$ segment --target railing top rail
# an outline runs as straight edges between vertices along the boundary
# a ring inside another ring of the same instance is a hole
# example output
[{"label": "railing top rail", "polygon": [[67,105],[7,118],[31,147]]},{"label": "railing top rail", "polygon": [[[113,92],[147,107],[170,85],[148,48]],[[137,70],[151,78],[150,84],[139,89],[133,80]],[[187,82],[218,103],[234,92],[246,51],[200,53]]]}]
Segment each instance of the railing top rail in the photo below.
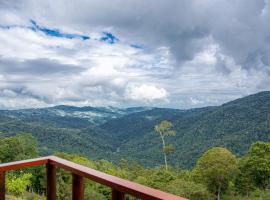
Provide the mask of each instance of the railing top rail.
[{"label": "railing top rail", "polygon": [[19,169],[33,166],[37,166],[41,165],[46,164],[49,162],[49,157],[39,157],[41,158],[37,158],[31,159],[18,161],[6,163],[0,164],[0,171],[7,171]]},{"label": "railing top rail", "polygon": [[69,161],[60,158],[55,156],[48,156],[34,159],[19,161],[4,164],[0,164],[0,171],[6,171],[18,169],[26,167],[35,166],[46,164],[50,164],[64,169],[73,173],[89,179],[96,182],[110,187],[114,189],[123,193],[130,194],[130,195],[144,199],[167,200],[187,200],[181,197],[164,192],[126,180],[104,173]]}]

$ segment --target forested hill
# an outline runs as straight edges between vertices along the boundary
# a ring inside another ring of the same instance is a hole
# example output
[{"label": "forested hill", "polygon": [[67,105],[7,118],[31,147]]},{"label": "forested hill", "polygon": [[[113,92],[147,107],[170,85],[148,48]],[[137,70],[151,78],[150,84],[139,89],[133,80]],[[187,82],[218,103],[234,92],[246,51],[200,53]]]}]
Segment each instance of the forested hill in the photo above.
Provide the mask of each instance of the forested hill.
[{"label": "forested hill", "polygon": [[222,105],[218,106],[184,110],[161,108],[153,108],[145,107],[122,109],[110,107],[111,108],[104,108],[59,106],[50,108],[18,110],[12,111],[0,111],[0,137],[17,134],[23,132],[30,132],[38,139],[40,151],[44,154],[49,154],[55,151],[63,151],[71,153],[79,153],[87,156],[92,159],[102,158],[107,160],[116,161],[122,158],[130,160],[135,160],[145,165],[154,166],[163,164],[161,145],[160,137],[154,132],[153,127],[162,120],[168,120],[172,122],[176,131],[176,136],[166,138],[167,142],[174,144],[174,152],[169,155],[169,164],[178,164],[187,167],[192,167],[199,156],[212,146],[220,146],[225,147],[233,151],[237,155],[242,155],[247,152],[249,145],[256,141],[270,141],[270,92],[262,92],[232,101]]}]

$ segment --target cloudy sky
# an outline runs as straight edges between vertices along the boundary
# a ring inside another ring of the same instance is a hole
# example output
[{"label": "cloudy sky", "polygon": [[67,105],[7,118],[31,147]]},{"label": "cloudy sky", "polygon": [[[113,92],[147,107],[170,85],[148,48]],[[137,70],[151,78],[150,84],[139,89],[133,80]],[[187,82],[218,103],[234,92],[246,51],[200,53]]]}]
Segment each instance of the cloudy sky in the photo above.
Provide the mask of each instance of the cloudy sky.
[{"label": "cloudy sky", "polygon": [[59,104],[101,106],[153,106],[182,108],[200,107],[208,105],[219,105],[227,101],[250,94],[270,89],[270,0],[132,0],[45,0],[0,0],[0,109],[7,109],[51,106]]}]

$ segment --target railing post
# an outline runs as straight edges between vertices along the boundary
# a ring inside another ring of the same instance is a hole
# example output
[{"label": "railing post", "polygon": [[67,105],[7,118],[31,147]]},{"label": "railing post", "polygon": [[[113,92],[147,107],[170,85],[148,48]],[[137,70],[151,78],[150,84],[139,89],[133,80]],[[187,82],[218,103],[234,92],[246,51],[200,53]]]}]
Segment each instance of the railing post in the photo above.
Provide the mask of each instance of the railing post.
[{"label": "railing post", "polygon": [[114,189],[112,189],[112,200],[124,200],[125,198],[125,194],[121,192]]},{"label": "railing post", "polygon": [[55,166],[48,163],[46,166],[47,174],[47,200],[56,200],[56,168]]},{"label": "railing post", "polygon": [[5,200],[5,171],[0,171],[0,198],[1,200]]},{"label": "railing post", "polygon": [[83,177],[76,174],[72,174],[72,200],[84,200],[84,184]]}]

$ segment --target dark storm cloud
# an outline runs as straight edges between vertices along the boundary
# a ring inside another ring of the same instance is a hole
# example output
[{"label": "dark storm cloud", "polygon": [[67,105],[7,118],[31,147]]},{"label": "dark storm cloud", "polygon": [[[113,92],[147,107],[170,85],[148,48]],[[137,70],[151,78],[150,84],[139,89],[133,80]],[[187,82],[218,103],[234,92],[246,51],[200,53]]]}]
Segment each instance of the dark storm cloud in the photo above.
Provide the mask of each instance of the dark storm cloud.
[{"label": "dark storm cloud", "polygon": [[[133,101],[128,94],[132,93],[135,99],[143,94],[151,93],[156,94],[156,87],[166,91],[165,99],[169,99],[167,105],[172,106],[180,105],[190,106],[189,101],[193,105],[211,105],[262,90],[269,90],[270,70],[270,0],[131,0],[114,0],[110,1],[100,0],[73,0],[69,1],[61,0],[28,0],[6,1],[0,0],[0,9],[3,14],[0,20],[0,24],[4,27],[11,25],[19,25],[12,30],[2,29],[1,41],[7,48],[0,46],[0,75],[0,80],[8,82],[6,74],[20,75],[17,81],[22,81],[22,86],[25,77],[30,74],[43,75],[49,80],[58,79],[54,82],[46,83],[42,81],[35,87],[29,83],[26,87],[31,93],[50,98],[52,103],[59,103],[59,99],[74,101],[80,100],[89,102],[116,103],[120,104],[126,101]],[[30,19],[34,20],[43,27],[48,27],[49,34],[43,31],[19,30],[20,25],[26,27],[30,25]],[[67,38],[75,36],[91,36],[90,40],[71,40]],[[75,74],[72,84],[67,84],[71,77],[64,74]],[[67,60],[71,63],[78,63],[78,65],[60,64]],[[13,58],[5,59],[11,51]],[[21,53],[25,49],[30,50],[27,54]],[[30,61],[29,57],[38,58]],[[60,96],[55,99],[55,92]],[[140,92],[146,88],[147,92]],[[20,41],[16,44],[13,40]],[[59,61],[51,60],[52,57]],[[56,90],[51,92],[51,87]],[[66,35],[61,33],[73,33]],[[29,44],[29,48],[23,48]]]},{"label": "dark storm cloud", "polygon": [[79,73],[85,70],[85,69],[79,66],[74,65],[62,64],[56,61],[44,58],[45,59],[39,59],[20,61],[8,59],[5,59],[0,57],[0,73],[2,74],[6,74],[10,75],[14,74],[27,75],[44,75],[44,76],[61,74],[66,75]]},{"label": "dark storm cloud", "polygon": [[4,97],[19,98],[31,98],[47,103],[47,104],[52,103],[51,99],[41,95],[36,94],[31,91],[26,87],[20,86],[19,87],[11,84],[9,87],[4,88],[0,88],[0,97]]},{"label": "dark storm cloud", "polygon": [[270,62],[265,62],[270,57],[270,26],[269,28],[270,12],[269,1],[257,0],[259,1],[243,0],[238,0],[236,1],[215,1],[205,6],[207,11],[209,22],[209,28],[211,35],[220,46],[225,54],[234,58],[236,63],[247,69],[268,67]]},{"label": "dark storm cloud", "polygon": [[[68,5],[65,1],[38,1],[24,1],[22,8],[27,16],[30,10],[35,17],[44,19],[48,22],[65,26],[69,26],[83,30],[95,29],[95,27],[111,27],[119,34],[123,35],[141,43],[151,49],[160,46],[168,46],[176,59],[180,63],[193,59],[196,54],[209,45],[209,40],[218,44],[224,54],[232,56],[237,63],[248,69],[269,66],[270,36],[270,27],[268,24],[270,20],[270,9],[268,0],[222,0],[212,1],[206,0],[202,1],[182,0],[156,0],[140,1],[130,0],[100,1],[96,0],[88,1],[69,1]],[[46,12],[41,11],[46,7]],[[9,3],[11,7],[14,5]]]}]

